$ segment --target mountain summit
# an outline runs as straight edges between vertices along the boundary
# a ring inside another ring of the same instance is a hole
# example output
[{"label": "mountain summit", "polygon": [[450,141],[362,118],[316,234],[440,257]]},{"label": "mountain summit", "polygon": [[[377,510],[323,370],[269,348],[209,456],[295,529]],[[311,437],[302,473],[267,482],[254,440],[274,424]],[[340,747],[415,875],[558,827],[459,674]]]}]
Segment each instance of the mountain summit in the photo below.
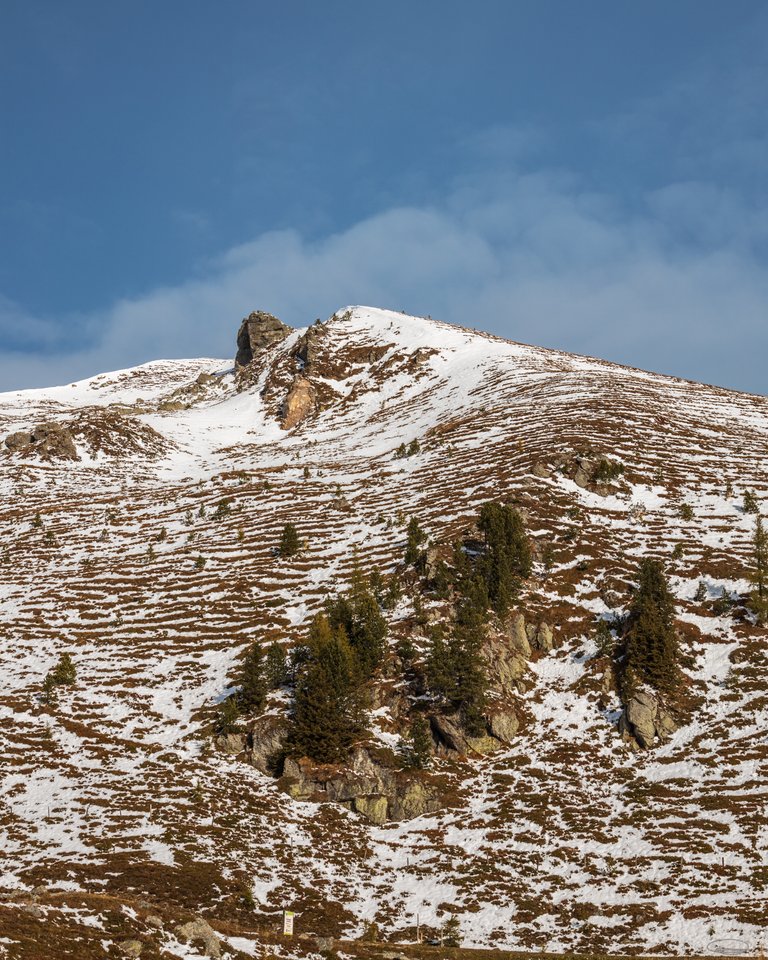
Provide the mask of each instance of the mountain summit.
[{"label": "mountain summit", "polygon": [[[391,941],[414,939],[417,921],[436,931],[454,912],[468,946],[542,950],[704,952],[718,937],[753,945],[765,927],[760,901],[768,877],[766,632],[754,607],[756,519],[768,497],[768,399],[513,342],[470,329],[375,308],[350,307],[304,329],[291,330],[269,314],[253,312],[238,329],[237,358],[159,361],[56,388],[0,394],[2,512],[0,797],[3,864],[0,944],[16,943],[16,957],[103,956],[104,945],[133,940],[177,957],[190,913],[204,916],[230,956],[254,955],[287,907],[303,932],[352,939],[371,921]],[[384,648],[362,684],[355,743],[345,760],[326,764],[291,753],[289,727],[314,616],[325,609],[332,624],[367,594],[375,596]],[[529,552],[508,602],[491,604],[477,634],[487,690],[473,729],[434,694],[430,658],[461,619],[460,578],[482,569],[498,574],[493,537],[520,532]],[[665,578],[679,674],[675,695],[626,680],[626,640],[655,569]],[[289,659],[258,712],[244,709],[242,691],[254,647]],[[418,716],[426,769],[405,762]],[[51,948],[37,946],[43,917]]]}]

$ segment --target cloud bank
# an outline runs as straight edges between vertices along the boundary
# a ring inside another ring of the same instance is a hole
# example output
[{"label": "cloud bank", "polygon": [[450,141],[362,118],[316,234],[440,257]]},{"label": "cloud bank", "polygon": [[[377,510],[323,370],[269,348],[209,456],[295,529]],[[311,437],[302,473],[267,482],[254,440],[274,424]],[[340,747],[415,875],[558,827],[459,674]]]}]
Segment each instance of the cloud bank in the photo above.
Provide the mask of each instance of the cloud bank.
[{"label": "cloud bank", "polygon": [[0,356],[0,375],[4,389],[57,383],[153,359],[190,356],[232,356],[238,320],[255,308],[270,310],[292,325],[303,326],[349,303],[373,304],[483,328],[514,339],[593,355],[682,376],[764,393],[764,358],[768,353],[768,282],[757,252],[768,234],[765,216],[745,209],[740,197],[706,182],[682,182],[648,193],[630,213],[608,195],[586,190],[574,176],[553,171],[533,173],[495,170],[458,181],[438,205],[389,209],[324,238],[310,239],[293,230],[264,234],[205,263],[196,276],[177,286],[154,290],[137,299],[116,302],[97,316],[71,318],[72,341],[68,343],[60,321],[25,316],[20,307],[0,298],[0,336],[12,347]]}]

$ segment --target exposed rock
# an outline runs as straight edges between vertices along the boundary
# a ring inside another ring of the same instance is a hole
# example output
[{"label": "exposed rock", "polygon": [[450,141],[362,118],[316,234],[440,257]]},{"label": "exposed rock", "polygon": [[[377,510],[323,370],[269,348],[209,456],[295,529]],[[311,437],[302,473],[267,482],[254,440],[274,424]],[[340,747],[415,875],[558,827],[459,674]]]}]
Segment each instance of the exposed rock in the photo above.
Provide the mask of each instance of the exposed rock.
[{"label": "exposed rock", "polygon": [[515,736],[520,726],[518,718],[513,709],[510,707],[496,710],[489,716],[488,723],[491,734],[498,740],[507,744],[511,743]]},{"label": "exposed rock", "polygon": [[249,762],[263,773],[273,774],[282,756],[289,731],[289,722],[283,717],[269,715],[255,720],[251,728],[248,737]]},{"label": "exposed rock", "polygon": [[140,956],[144,945],[139,940],[131,939],[122,942],[118,944],[118,949],[121,954],[127,957],[131,957],[136,958]]},{"label": "exposed rock", "polygon": [[291,328],[284,324],[276,317],[268,313],[260,311],[254,311],[247,318],[243,319],[237,335],[237,352],[235,360],[236,366],[241,367],[250,363],[258,352],[284,340],[291,332]]},{"label": "exposed rock", "polygon": [[430,722],[432,733],[439,745],[443,745],[449,749],[463,755],[467,754],[471,749],[467,738],[457,717],[450,717],[439,713],[430,718]]},{"label": "exposed rock", "polygon": [[152,914],[145,917],[145,921],[146,925],[154,929],[159,930],[163,928],[163,921],[161,917],[157,915]]},{"label": "exposed rock", "polygon": [[505,635],[509,640],[516,651],[527,659],[531,657],[532,652],[530,643],[528,638],[524,616],[518,612],[512,615],[506,627]]},{"label": "exposed rock", "polygon": [[246,749],[246,735],[234,732],[227,734],[219,735],[214,738],[214,745],[217,750],[222,753],[232,755],[238,755]]},{"label": "exposed rock", "polygon": [[15,452],[29,446],[32,442],[32,434],[25,431],[19,431],[7,436],[5,440],[5,445],[11,452]]},{"label": "exposed rock", "polygon": [[195,944],[202,943],[206,957],[221,958],[221,944],[218,936],[208,923],[204,919],[196,918],[196,919],[180,926],[175,929],[176,936],[182,941]]},{"label": "exposed rock", "polygon": [[287,759],[284,768],[283,785],[289,794],[297,799],[332,800],[353,810],[375,823],[408,819],[439,810],[443,804],[439,791],[428,775],[388,768],[376,763],[365,748],[357,748],[350,761],[344,766],[314,764],[306,758],[301,760]]},{"label": "exposed rock", "polygon": [[531,469],[531,473],[535,476],[541,478],[547,478],[551,477],[552,470],[544,463],[539,461],[534,463]]},{"label": "exposed rock", "polygon": [[318,321],[305,332],[298,340],[294,353],[295,357],[300,360],[304,368],[311,367],[318,359],[319,349],[323,340],[327,337],[328,331],[326,327]]},{"label": "exposed rock", "polygon": [[523,680],[529,669],[527,658],[520,652],[519,648],[510,643],[510,638],[505,634],[497,634],[486,638],[483,648],[483,657],[489,668],[488,672],[491,688],[496,692],[506,697],[512,694],[521,692],[525,687]]},{"label": "exposed rock", "polygon": [[640,746],[646,749],[650,749],[657,738],[664,739],[677,729],[677,725],[669,713],[662,707],[656,694],[646,689],[640,689],[633,694],[627,703],[619,725],[620,732],[627,733],[635,739]]},{"label": "exposed rock", "polygon": [[554,648],[554,638],[552,628],[545,622],[543,621],[531,629],[529,636],[530,643],[533,649],[543,653],[551,652]]},{"label": "exposed rock", "polygon": [[281,426],[287,430],[296,426],[315,410],[316,392],[312,383],[303,376],[298,376],[294,381],[282,405],[282,415]]},{"label": "exposed rock", "polygon": [[62,459],[73,460],[79,460],[77,451],[71,431],[63,424],[47,422],[35,426],[31,432],[20,431],[8,436],[5,441],[6,447],[13,453],[18,453],[24,456],[34,455],[46,460]]}]

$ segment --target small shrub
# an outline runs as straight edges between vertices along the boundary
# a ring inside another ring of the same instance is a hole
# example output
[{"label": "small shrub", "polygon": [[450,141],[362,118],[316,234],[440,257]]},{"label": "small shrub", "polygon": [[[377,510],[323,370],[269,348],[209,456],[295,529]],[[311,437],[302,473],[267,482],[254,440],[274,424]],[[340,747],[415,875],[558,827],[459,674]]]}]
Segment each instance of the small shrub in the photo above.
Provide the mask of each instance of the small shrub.
[{"label": "small shrub", "polygon": [[693,510],[691,505],[687,503],[683,503],[680,508],[679,513],[680,518],[684,520],[689,521],[693,520]]}]

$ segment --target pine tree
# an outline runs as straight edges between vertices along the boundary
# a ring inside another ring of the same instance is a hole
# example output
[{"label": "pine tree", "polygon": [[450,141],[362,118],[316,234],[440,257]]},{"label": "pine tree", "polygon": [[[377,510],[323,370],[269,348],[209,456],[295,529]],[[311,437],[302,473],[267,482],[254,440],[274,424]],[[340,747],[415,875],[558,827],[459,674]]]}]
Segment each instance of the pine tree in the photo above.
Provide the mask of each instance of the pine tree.
[{"label": "pine tree", "polygon": [[444,924],[441,933],[441,941],[444,946],[455,948],[460,947],[462,941],[460,920],[453,914]]},{"label": "pine tree", "polygon": [[236,695],[232,695],[222,701],[219,707],[215,722],[215,729],[217,734],[221,736],[226,736],[236,731],[240,712],[238,706]]},{"label": "pine tree", "polygon": [[49,673],[44,679],[42,686],[42,692],[40,698],[41,702],[49,706],[56,706],[58,703],[58,686],[52,673]]},{"label": "pine tree", "polygon": [[284,526],[281,535],[279,547],[279,555],[283,558],[289,558],[294,556],[299,553],[301,546],[297,530],[293,523],[287,522]]},{"label": "pine tree", "polygon": [[518,592],[521,581],[529,576],[532,568],[531,553],[521,517],[515,509],[508,505],[488,502],[481,509],[478,525],[485,538],[486,552],[477,562],[477,570],[485,580],[491,606],[499,615],[503,615]]},{"label": "pine tree", "polygon": [[361,671],[366,678],[371,676],[383,659],[388,626],[377,601],[366,582],[358,566],[355,565],[350,590],[346,593],[330,599],[326,602],[326,613],[332,629],[342,628],[357,657]]},{"label": "pine tree", "polygon": [[284,685],[288,680],[288,667],[284,650],[278,642],[273,642],[268,648],[266,653],[265,674],[268,687],[272,690],[276,689]]},{"label": "pine tree", "polygon": [[237,696],[237,705],[241,714],[251,715],[263,711],[266,699],[267,683],[265,674],[264,655],[260,644],[256,642],[250,647],[243,664],[240,680],[241,684]]},{"label": "pine tree", "polygon": [[421,545],[426,539],[426,533],[422,530],[416,517],[412,516],[409,521],[407,528],[407,543],[405,552],[404,561],[407,566],[411,566],[417,563],[422,554]]},{"label": "pine tree", "polygon": [[750,599],[750,606],[760,624],[768,623],[768,533],[764,527],[762,516],[758,515],[755,521],[755,528],[752,541],[753,551],[750,577],[755,588]]},{"label": "pine tree", "polygon": [[647,558],[642,561],[639,571],[639,585],[630,605],[625,638],[625,670],[631,679],[647,683],[661,692],[673,692],[679,683],[678,648],[674,621],[675,617],[674,601],[661,563],[653,558]]},{"label": "pine tree", "polygon": [[319,763],[335,763],[344,760],[362,731],[361,714],[360,678],[357,660],[342,627],[332,628],[327,616],[319,613],[312,622],[308,644],[309,659],[301,669],[297,679],[288,752],[297,757],[305,756]]},{"label": "pine tree", "polygon": [[415,769],[424,769],[429,765],[431,757],[433,744],[429,723],[423,714],[416,714],[411,723],[408,736],[403,745],[401,750],[404,762],[409,767]]},{"label": "pine tree", "polygon": [[751,513],[755,514],[758,513],[758,503],[755,494],[750,490],[746,490],[743,495],[743,511],[746,513]]},{"label": "pine tree", "polygon": [[466,732],[474,736],[482,735],[485,731],[484,712],[487,681],[482,653],[483,629],[481,624],[474,622],[467,617],[464,623],[458,622],[447,640],[438,634],[433,639],[427,663],[427,679],[431,691],[439,696],[451,710],[459,712]]},{"label": "pine tree", "polygon": [[51,674],[56,685],[70,686],[75,684],[76,680],[76,669],[69,653],[63,653],[59,659]]}]

